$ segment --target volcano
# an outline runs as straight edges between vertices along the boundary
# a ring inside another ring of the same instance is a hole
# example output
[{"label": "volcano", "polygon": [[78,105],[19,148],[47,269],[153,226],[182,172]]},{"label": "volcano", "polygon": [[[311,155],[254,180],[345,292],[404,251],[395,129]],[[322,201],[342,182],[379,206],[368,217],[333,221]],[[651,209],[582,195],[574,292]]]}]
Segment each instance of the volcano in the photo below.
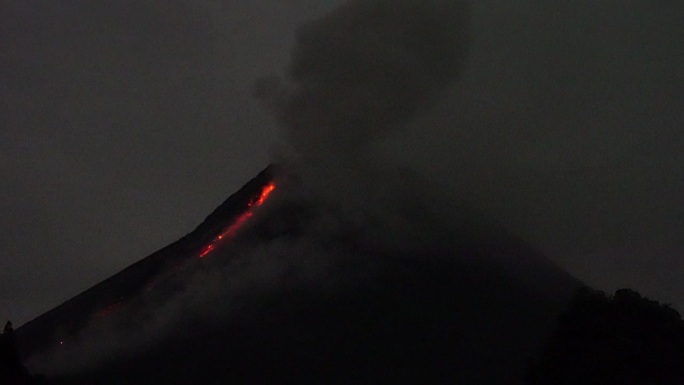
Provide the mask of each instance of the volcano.
[{"label": "volcano", "polygon": [[[430,214],[413,199],[390,204],[391,215],[357,215],[343,206],[302,194],[297,181],[271,165],[226,200],[192,232],[19,328],[15,333],[27,367],[61,384],[439,384],[521,384],[526,361],[539,351],[560,310],[581,283],[551,263],[541,253],[500,226],[465,214],[455,225],[428,218]],[[418,221],[422,234],[418,243],[404,240],[413,236]],[[368,200],[388,201],[386,197],[368,196]]]}]

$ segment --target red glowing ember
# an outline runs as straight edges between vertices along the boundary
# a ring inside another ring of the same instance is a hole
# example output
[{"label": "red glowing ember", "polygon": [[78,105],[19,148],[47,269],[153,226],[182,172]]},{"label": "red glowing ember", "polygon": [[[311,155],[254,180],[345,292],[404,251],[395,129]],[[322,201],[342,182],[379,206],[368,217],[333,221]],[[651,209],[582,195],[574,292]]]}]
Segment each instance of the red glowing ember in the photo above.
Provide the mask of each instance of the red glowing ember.
[{"label": "red glowing ember", "polygon": [[263,187],[258,198],[251,200],[247,205],[248,209],[235,219],[233,223],[231,224],[216,237],[215,237],[213,241],[203,248],[199,255],[200,259],[201,258],[209,254],[216,249],[217,243],[227,238],[233,238],[238,231],[253,215],[249,208],[262,206],[261,205],[266,201],[270,195],[276,188],[275,184],[271,182]]},{"label": "red glowing ember", "polygon": [[206,246],[200,254],[200,257],[203,257],[208,254],[215,249],[213,244],[208,244],[210,245]]}]

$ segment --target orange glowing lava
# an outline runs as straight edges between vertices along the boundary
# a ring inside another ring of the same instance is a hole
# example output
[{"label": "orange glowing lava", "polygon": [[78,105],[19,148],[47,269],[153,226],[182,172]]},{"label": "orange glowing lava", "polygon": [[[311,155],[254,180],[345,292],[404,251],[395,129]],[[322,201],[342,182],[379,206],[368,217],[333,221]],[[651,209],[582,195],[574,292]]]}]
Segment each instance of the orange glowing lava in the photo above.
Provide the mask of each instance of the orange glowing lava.
[{"label": "orange glowing lava", "polygon": [[203,248],[199,255],[201,259],[216,249],[217,243],[227,238],[233,238],[237,232],[253,215],[252,211],[249,208],[262,206],[261,205],[266,201],[270,195],[276,188],[275,184],[271,182],[263,187],[258,198],[251,200],[247,205],[248,209],[235,219],[233,223],[223,230],[219,235],[215,237],[213,241]]},{"label": "orange glowing lava", "polygon": [[257,207],[263,204],[264,202],[275,189],[275,184],[271,183],[268,184],[262,188],[262,191],[259,197],[256,201],[257,202],[251,202],[247,205],[251,207],[255,203]]}]

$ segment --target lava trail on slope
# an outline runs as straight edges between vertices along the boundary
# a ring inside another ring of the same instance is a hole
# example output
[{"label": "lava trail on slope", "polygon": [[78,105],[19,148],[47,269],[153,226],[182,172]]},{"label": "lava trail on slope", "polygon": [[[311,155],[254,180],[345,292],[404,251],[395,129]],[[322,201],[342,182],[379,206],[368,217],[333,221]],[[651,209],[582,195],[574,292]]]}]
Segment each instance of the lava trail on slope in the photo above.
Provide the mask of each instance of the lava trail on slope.
[{"label": "lava trail on slope", "polygon": [[16,334],[22,356],[26,359],[45,350],[67,344],[70,338],[76,335],[92,321],[111,316],[143,292],[154,290],[156,286],[173,277],[179,270],[184,269],[228,243],[246,226],[256,210],[269,198],[275,189],[276,166],[270,165],[225,201],[194,230],[179,240],[153,253],[116,274],[31,321],[16,330]]}]

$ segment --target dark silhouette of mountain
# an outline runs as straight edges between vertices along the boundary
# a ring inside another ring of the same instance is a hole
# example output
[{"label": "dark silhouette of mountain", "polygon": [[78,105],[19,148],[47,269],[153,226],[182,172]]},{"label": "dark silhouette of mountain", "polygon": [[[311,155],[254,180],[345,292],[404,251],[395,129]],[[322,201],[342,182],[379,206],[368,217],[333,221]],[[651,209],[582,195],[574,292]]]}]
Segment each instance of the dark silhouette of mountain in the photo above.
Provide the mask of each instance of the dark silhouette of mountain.
[{"label": "dark silhouette of mountain", "polygon": [[[256,209],[273,186],[278,171],[270,166],[227,200],[193,232],[18,329],[17,336],[25,359],[37,369],[51,367],[47,377],[65,384],[227,384],[521,384],[528,357],[539,352],[560,311],[581,283],[555,266],[531,246],[496,225],[477,219],[462,221],[452,235],[402,247],[388,247],[374,238],[373,218],[356,222],[346,208],[284,192],[276,180],[274,203],[260,211]],[[410,202],[400,205],[401,216],[376,227],[391,226],[406,218],[431,224],[428,214]],[[389,241],[404,246],[397,232]]]}]

